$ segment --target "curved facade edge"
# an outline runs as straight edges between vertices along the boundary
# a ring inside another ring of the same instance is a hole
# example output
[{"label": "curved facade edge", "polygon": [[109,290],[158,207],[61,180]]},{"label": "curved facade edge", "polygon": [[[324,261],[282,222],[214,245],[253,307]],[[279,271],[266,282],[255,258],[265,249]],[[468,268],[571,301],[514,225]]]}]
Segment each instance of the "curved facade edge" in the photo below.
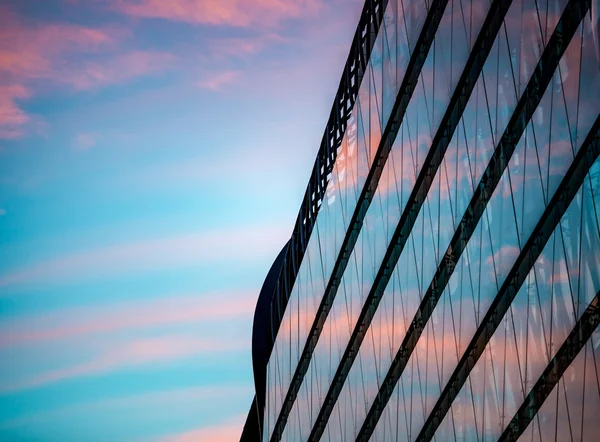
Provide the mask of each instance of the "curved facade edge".
[{"label": "curved facade edge", "polygon": [[273,327],[277,328],[279,324],[271,324],[272,318],[270,308],[289,243],[289,241],[282,249],[274,261],[264,281],[258,297],[253,320],[252,341],[252,359],[255,389],[255,394],[243,430],[240,442],[247,442],[260,441],[262,434],[265,403],[266,381],[266,368],[274,343],[273,337],[270,332]]}]

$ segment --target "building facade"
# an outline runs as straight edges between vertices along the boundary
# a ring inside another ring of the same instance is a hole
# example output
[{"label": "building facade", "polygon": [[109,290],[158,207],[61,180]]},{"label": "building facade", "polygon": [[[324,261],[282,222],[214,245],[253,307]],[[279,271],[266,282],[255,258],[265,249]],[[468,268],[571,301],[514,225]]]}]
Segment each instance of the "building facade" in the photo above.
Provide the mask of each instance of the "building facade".
[{"label": "building facade", "polygon": [[284,441],[367,441],[598,440],[600,433],[600,76],[598,0],[366,0],[292,237],[269,272],[259,299],[252,336],[256,394],[241,440]]}]

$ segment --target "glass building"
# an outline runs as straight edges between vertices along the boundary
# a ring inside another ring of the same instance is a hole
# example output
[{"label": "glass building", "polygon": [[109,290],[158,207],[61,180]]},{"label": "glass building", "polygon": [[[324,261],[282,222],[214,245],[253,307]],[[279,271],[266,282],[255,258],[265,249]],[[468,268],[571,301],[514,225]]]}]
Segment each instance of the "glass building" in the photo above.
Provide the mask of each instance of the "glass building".
[{"label": "glass building", "polygon": [[598,0],[366,0],[292,236],[273,265],[258,299],[253,334],[253,358],[256,392],[241,441],[476,441],[499,440],[546,441],[600,441],[600,52]]}]

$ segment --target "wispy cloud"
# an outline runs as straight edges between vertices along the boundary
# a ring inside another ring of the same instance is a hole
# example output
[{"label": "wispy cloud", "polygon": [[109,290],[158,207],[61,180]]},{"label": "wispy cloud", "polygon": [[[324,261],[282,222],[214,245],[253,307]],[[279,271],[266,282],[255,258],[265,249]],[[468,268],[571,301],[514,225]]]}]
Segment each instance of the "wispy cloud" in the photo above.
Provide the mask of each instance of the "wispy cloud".
[{"label": "wispy cloud", "polygon": [[66,23],[55,23],[34,25],[25,23],[8,9],[4,8],[2,14],[0,36],[4,42],[0,50],[0,70],[12,76],[29,79],[34,78],[44,78],[55,75],[57,67],[54,63],[62,56],[69,53],[95,53],[115,43],[114,30],[93,28]]},{"label": "wispy cloud", "polygon": [[194,442],[201,441],[224,442],[229,442],[234,440],[238,440],[241,435],[246,416],[241,415],[217,425],[203,427],[167,436],[160,441],[163,442]]},{"label": "wispy cloud", "polygon": [[256,54],[272,45],[279,43],[291,43],[290,38],[281,33],[270,32],[260,33],[254,36],[234,37],[226,37],[210,40],[207,45],[207,48],[210,52],[213,59],[229,59],[232,57],[240,57],[242,58]]},{"label": "wispy cloud", "polygon": [[173,0],[166,2],[159,0],[116,0],[108,3],[115,9],[125,14],[137,17],[148,18],[158,18],[182,22],[207,25],[225,25],[237,27],[262,26],[276,26],[286,19],[312,15],[319,11],[322,6],[321,0],[257,0],[253,1],[239,0]]},{"label": "wispy cloud", "polygon": [[174,56],[167,53],[154,51],[121,49],[120,45],[129,32],[118,27],[93,27],[77,25],[69,23],[34,23],[26,22],[7,8],[0,10],[0,39],[3,43],[0,49],[0,138],[19,138],[25,134],[32,118],[18,101],[30,98],[41,90],[61,85],[76,91],[87,90],[114,84],[121,84],[134,78],[168,69],[172,62]]},{"label": "wispy cloud", "polygon": [[261,256],[274,256],[286,242],[290,230],[279,225],[271,226],[239,227],[231,229],[223,229],[199,233],[195,233],[131,243],[121,244],[83,251],[70,253],[0,274],[0,287],[22,284],[55,283],[65,280],[73,281],[82,279],[103,277],[130,273],[198,265],[208,262],[215,262],[226,260],[230,263],[257,259]]},{"label": "wispy cloud", "polygon": [[101,135],[96,133],[78,133],[75,138],[73,145],[74,149],[80,151],[84,151],[90,149],[95,146],[100,139],[101,139]]},{"label": "wispy cloud", "polygon": [[133,338],[112,343],[85,361],[69,365],[65,367],[46,371],[19,382],[10,382],[4,381],[0,386],[0,391],[5,392],[18,391],[35,388],[48,384],[75,378],[97,375],[123,369],[132,368],[151,363],[171,362],[202,354],[213,355],[218,352],[226,352],[240,350],[247,350],[250,346],[250,340],[236,340],[219,337],[205,338],[183,334],[172,334],[157,337],[145,338]]},{"label": "wispy cloud", "polygon": [[223,71],[211,74],[210,74],[204,79],[198,82],[198,86],[204,89],[215,91],[220,91],[223,87],[232,83],[239,75],[239,73],[235,71]]},{"label": "wispy cloud", "polygon": [[29,122],[31,118],[17,105],[17,100],[26,98],[30,96],[29,90],[22,85],[17,84],[3,85],[0,84],[0,138],[10,139],[18,137],[22,135],[22,127]]},{"label": "wispy cloud", "polygon": [[208,386],[191,386],[187,387],[143,392],[144,393],[98,399],[35,412],[31,412],[0,423],[0,428],[5,429],[26,426],[37,425],[59,419],[69,419],[76,415],[84,413],[91,416],[109,411],[130,413],[137,410],[144,410],[147,414],[158,407],[164,411],[166,406],[174,411],[180,407],[191,408],[204,408],[208,402],[213,403],[224,400],[238,401],[253,396],[254,388],[250,385],[217,384]]},{"label": "wispy cloud", "polygon": [[229,292],[227,293],[206,293],[193,296],[168,296],[157,299],[125,302],[103,306],[70,308],[58,311],[4,320],[0,326],[0,347],[12,347],[56,341],[70,340],[74,338],[87,339],[91,335],[112,333],[124,330],[132,330],[169,325],[196,324],[239,319],[243,317],[251,317],[254,310],[257,293],[243,292]]},{"label": "wispy cloud", "polygon": [[64,83],[78,90],[86,90],[111,85],[124,83],[134,78],[143,76],[166,70],[171,66],[175,57],[171,54],[163,52],[147,51],[132,51],[101,61],[90,61],[82,63],[72,71],[55,78],[55,81]]}]

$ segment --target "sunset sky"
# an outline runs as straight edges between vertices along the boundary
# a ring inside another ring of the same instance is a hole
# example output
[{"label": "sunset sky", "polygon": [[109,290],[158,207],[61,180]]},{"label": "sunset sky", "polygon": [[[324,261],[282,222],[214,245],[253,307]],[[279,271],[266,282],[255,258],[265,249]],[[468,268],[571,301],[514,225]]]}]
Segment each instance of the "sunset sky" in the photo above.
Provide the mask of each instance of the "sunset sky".
[{"label": "sunset sky", "polygon": [[251,364],[251,325],[256,298],[270,265],[290,235],[320,142],[363,2],[357,0],[0,0],[0,362],[0,440],[87,441],[237,441],[254,393]]}]

